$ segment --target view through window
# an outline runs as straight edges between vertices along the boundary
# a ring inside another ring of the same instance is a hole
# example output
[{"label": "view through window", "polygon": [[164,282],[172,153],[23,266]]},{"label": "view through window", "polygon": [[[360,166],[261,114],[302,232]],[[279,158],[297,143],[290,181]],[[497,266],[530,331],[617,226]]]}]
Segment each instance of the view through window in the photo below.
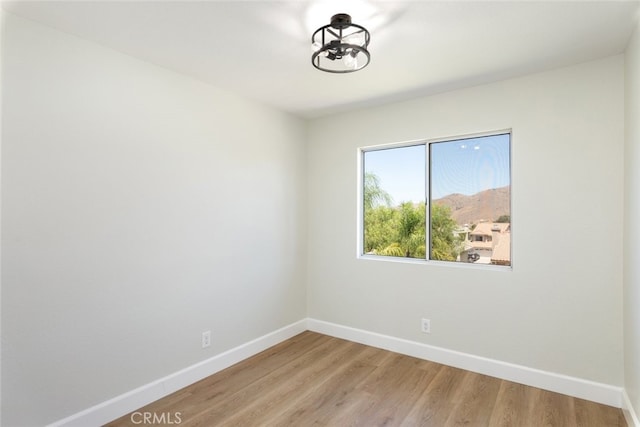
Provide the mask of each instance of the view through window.
[{"label": "view through window", "polygon": [[425,259],[480,264],[511,265],[511,233],[510,132],[490,135],[363,150],[362,203],[363,224],[362,237],[362,252],[366,255]]}]

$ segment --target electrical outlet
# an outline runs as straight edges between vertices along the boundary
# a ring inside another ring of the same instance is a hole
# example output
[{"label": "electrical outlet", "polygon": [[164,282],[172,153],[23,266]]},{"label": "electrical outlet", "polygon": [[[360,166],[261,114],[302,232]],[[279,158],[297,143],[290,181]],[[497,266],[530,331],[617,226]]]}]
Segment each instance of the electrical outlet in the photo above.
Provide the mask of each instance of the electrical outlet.
[{"label": "electrical outlet", "polygon": [[430,319],[423,318],[421,322],[421,328],[422,332],[426,334],[430,334],[431,330],[430,325]]},{"label": "electrical outlet", "polygon": [[202,348],[206,348],[210,346],[211,344],[211,330],[202,332]]}]

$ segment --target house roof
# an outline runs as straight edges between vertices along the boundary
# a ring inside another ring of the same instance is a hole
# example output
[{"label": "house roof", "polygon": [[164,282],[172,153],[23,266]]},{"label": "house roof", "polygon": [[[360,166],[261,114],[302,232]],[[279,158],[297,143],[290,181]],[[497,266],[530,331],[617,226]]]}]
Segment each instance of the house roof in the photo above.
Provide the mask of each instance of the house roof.
[{"label": "house roof", "polygon": [[477,225],[475,229],[469,235],[492,235],[494,231],[498,231],[502,233],[510,231],[510,223],[500,223],[484,222],[486,223],[481,223]]},{"label": "house roof", "polygon": [[474,249],[492,249],[491,262],[502,264],[510,264],[510,257],[511,253],[510,244],[510,223],[479,223],[470,235],[492,236],[491,241],[484,242],[480,241],[471,241],[466,244],[465,250]]},{"label": "house roof", "polygon": [[510,233],[504,233],[499,235],[497,243],[493,250],[493,253],[491,259],[492,262],[501,263],[510,263],[511,259],[510,258],[511,253],[510,244]]}]

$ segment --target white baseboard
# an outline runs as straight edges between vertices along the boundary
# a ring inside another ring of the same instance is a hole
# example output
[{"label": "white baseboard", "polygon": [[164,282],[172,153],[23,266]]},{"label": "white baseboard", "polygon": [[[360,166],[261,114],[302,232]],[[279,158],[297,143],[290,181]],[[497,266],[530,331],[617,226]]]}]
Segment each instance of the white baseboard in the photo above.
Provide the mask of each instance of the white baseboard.
[{"label": "white baseboard", "polygon": [[623,390],[623,403],[622,408],[625,419],[629,427],[640,427],[640,419],[637,413],[636,413],[627,393],[626,390]]},{"label": "white baseboard", "polygon": [[270,347],[308,330],[423,359],[515,382],[612,406],[622,408],[629,427],[640,427],[638,418],[623,388],[558,374],[446,349],[430,345],[309,318],[299,321],[196,364],[51,424],[47,427],[81,427],[89,425],[102,425],[120,417],[250,357]]},{"label": "white baseboard", "polygon": [[150,403],[233,365],[296,335],[307,330],[306,319],[299,321],[234,348],[208,359],[102,403],[51,424],[47,427],[82,427],[90,425],[102,425],[129,413]]},{"label": "white baseboard", "polygon": [[371,332],[313,319],[307,319],[307,325],[309,330],[340,338],[447,365],[531,386],[620,408],[622,407],[623,388],[522,366],[442,348],[426,344]]}]

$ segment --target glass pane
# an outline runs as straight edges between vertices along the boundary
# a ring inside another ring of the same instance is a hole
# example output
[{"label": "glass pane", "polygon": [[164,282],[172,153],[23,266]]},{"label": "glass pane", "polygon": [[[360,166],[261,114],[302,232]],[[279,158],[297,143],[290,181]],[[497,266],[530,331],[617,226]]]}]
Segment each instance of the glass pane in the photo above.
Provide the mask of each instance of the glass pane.
[{"label": "glass pane", "polygon": [[405,147],[368,151],[363,154],[363,184],[363,208],[364,220],[363,253],[373,255],[419,258],[426,258],[425,184],[426,172],[426,145],[417,145]]},{"label": "glass pane", "polygon": [[468,263],[485,264],[511,265],[510,158],[510,134],[496,135],[434,143],[430,144],[430,195],[432,200],[430,213],[431,229],[431,259]]}]

